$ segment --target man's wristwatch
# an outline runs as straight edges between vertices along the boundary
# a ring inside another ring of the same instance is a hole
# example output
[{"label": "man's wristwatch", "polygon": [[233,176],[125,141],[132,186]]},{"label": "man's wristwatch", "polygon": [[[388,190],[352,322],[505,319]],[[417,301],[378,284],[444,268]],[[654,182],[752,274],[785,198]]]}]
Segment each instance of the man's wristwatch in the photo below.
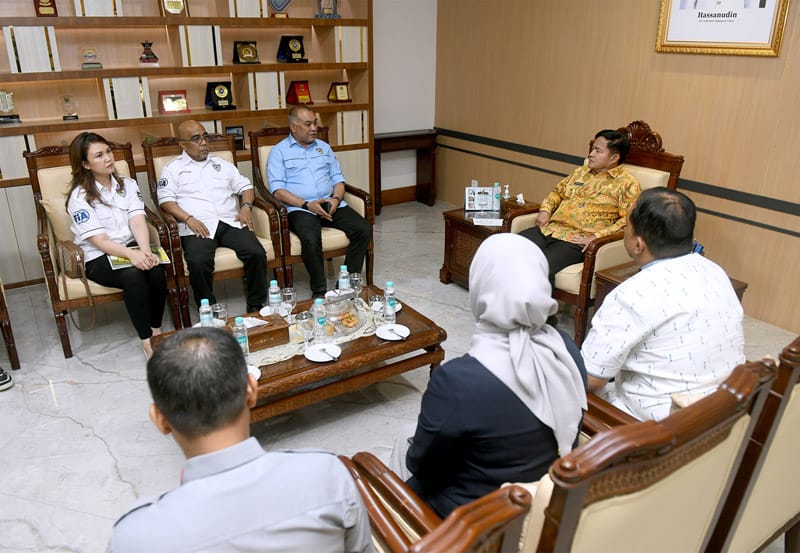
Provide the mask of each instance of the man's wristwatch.
[{"label": "man's wristwatch", "polygon": [[308,203],[307,201],[303,201],[305,202],[301,205],[301,209],[308,210]]},{"label": "man's wristwatch", "polygon": [[253,204],[250,202],[243,202],[241,205],[241,207],[245,207],[253,209],[252,208]]}]

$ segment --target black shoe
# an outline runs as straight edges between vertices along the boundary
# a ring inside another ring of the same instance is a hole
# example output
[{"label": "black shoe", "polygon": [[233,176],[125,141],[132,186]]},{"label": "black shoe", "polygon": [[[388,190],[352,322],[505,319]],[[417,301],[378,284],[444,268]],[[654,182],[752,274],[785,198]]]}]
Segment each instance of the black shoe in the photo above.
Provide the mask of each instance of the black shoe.
[{"label": "black shoe", "polygon": [[263,307],[263,305],[249,305],[248,303],[247,308],[247,313],[254,313],[252,312],[258,313]]},{"label": "black shoe", "polygon": [[0,391],[6,390],[10,388],[15,384],[10,374],[5,372],[1,367],[0,370]]}]

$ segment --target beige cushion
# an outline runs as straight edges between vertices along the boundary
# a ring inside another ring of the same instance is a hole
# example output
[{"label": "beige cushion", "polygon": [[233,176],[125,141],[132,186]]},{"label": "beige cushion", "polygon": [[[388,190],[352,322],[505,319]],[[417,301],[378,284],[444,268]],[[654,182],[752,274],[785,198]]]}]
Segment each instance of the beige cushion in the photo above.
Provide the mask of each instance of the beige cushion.
[{"label": "beige cushion", "polygon": [[642,190],[660,186],[666,187],[668,185],[670,174],[667,172],[650,168],[635,165],[623,164],[622,166],[637,179]]},{"label": "beige cushion", "polygon": [[[169,162],[178,156],[170,155],[168,156],[164,156],[154,157],[152,161],[153,163],[155,177],[157,180],[160,179],[163,169]],[[157,202],[157,197],[153,199]]]},{"label": "beige cushion", "polygon": [[[672,553],[679,551],[699,551],[720,496],[723,490],[750,420],[749,416],[744,416],[735,423],[728,437],[714,448],[680,468],[665,478],[640,491],[599,501],[584,508],[580,516],[571,551],[577,553],[584,552],[599,553],[638,552],[642,551]],[[669,520],[665,520],[663,514],[668,514]]]},{"label": "beige cushion", "polygon": [[[344,232],[337,229],[323,227],[322,230],[322,247],[323,251],[329,251],[346,247],[350,244]],[[292,232],[290,232],[290,255],[295,256],[301,254],[302,250],[301,244],[299,238]]]},{"label": "beige cushion", "polygon": [[537,550],[537,546],[540,538],[545,519],[544,514],[545,509],[549,504],[553,488],[553,483],[548,474],[545,474],[539,481],[530,483],[519,483],[519,482],[504,484],[504,487],[508,485],[515,485],[523,488],[530,493],[533,499],[530,510],[524,519],[520,536],[519,549],[520,553],[533,553]]},{"label": "beige cushion", "polygon": [[729,551],[753,551],[757,549],[800,511],[798,500],[800,496],[800,481],[795,475],[797,460],[800,456],[800,443],[797,439],[800,429],[800,385],[795,385],[763,464],[729,547]]}]

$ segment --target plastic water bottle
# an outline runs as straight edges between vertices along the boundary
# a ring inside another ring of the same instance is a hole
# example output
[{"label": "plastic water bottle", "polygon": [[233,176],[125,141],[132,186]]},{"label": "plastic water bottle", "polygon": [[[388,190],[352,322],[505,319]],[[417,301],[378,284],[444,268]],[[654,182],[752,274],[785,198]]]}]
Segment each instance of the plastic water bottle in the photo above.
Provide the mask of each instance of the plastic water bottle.
[{"label": "plastic water bottle", "polygon": [[508,184],[504,185],[503,198],[503,199],[508,200],[509,200],[511,196],[510,193],[509,186]]},{"label": "plastic water bottle", "polygon": [[347,265],[341,265],[338,277],[338,289],[340,292],[351,289],[349,274]]},{"label": "plastic water bottle", "polygon": [[280,308],[282,301],[281,289],[278,285],[277,280],[270,280],[268,291],[268,303],[270,308],[271,314],[279,314]]},{"label": "plastic water bottle", "polygon": [[199,310],[200,324],[201,327],[213,327],[214,323],[212,310],[208,299],[205,298],[201,299]]},{"label": "plastic water bottle", "polygon": [[384,320],[385,324],[394,324],[396,320],[396,301],[394,285],[393,281],[387,281],[384,293]]},{"label": "plastic water bottle", "polygon": [[325,329],[327,317],[322,298],[316,298],[311,308],[314,324],[314,339],[316,343],[321,343],[327,340]]},{"label": "plastic water bottle", "polygon": [[242,317],[236,317],[233,326],[233,336],[239,344],[246,359],[249,354],[249,343],[247,331],[247,328]]},{"label": "plastic water bottle", "polygon": [[492,211],[499,211],[501,206],[501,190],[500,183],[496,180],[493,185],[493,198]]}]

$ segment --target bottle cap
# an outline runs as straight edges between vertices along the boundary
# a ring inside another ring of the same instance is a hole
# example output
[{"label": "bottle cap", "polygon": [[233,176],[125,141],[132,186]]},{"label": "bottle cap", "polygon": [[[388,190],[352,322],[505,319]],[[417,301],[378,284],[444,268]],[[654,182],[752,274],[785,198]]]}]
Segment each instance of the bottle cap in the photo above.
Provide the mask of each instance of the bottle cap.
[{"label": "bottle cap", "polygon": [[277,287],[277,280],[270,280],[270,287]]},{"label": "bottle cap", "polygon": [[209,304],[209,300],[205,298],[202,298],[200,304],[202,306],[208,306]]},{"label": "bottle cap", "polygon": [[386,283],[386,287],[389,288],[393,288],[394,286],[394,282],[392,281],[387,281]]},{"label": "bottle cap", "polygon": [[235,325],[244,325],[244,322],[243,317],[239,316],[238,315],[235,319]]},{"label": "bottle cap", "polygon": [[340,272],[347,272],[347,265],[341,265],[340,268]]},{"label": "bottle cap", "polygon": [[323,299],[321,298],[316,298],[314,302],[316,306],[317,305],[322,305],[323,303]]}]

